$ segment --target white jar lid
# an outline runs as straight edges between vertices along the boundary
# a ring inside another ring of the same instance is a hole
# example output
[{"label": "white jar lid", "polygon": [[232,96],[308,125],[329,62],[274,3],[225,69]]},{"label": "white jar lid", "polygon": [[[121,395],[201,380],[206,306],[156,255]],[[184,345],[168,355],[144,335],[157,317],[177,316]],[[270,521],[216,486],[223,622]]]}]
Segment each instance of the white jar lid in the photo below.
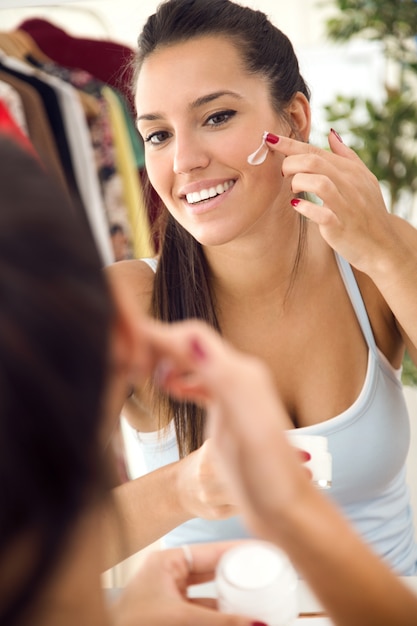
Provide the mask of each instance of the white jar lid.
[{"label": "white jar lid", "polygon": [[298,614],[297,589],[298,577],[291,563],[286,554],[274,545],[264,541],[251,540],[238,545],[225,553],[218,564],[216,575],[216,585],[218,598],[219,610],[225,613],[238,613],[264,622],[273,626],[285,626],[293,623]]},{"label": "white jar lid", "polygon": [[250,542],[248,545],[243,545],[229,551],[223,563],[222,569],[222,573],[227,582],[235,586],[248,590],[262,588],[271,584],[284,574],[287,563],[287,558],[279,551],[261,543]]}]

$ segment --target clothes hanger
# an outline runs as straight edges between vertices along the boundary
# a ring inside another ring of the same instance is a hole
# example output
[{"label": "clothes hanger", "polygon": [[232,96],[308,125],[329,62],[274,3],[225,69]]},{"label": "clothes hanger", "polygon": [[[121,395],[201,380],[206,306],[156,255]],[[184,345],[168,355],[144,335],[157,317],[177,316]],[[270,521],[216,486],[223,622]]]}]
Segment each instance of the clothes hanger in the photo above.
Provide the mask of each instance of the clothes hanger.
[{"label": "clothes hanger", "polygon": [[14,39],[9,32],[0,32],[0,48],[6,55],[14,57],[22,60],[22,53],[21,46]]}]

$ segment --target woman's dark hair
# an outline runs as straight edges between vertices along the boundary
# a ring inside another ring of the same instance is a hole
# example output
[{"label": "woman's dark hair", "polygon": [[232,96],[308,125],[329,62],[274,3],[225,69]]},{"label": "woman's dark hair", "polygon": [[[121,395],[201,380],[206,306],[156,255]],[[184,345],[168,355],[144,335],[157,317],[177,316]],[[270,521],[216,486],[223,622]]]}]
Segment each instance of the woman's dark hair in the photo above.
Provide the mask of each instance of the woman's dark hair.
[{"label": "woman's dark hair", "polygon": [[53,180],[48,177],[34,157],[26,153],[11,140],[0,136],[0,473],[1,495],[0,518],[0,579],[7,579],[6,564],[14,549],[27,539],[28,553],[22,575],[7,593],[0,593],[0,626],[20,624],[54,571],[75,521],[91,498],[100,495],[105,483],[98,438],[102,415],[101,403],[108,369],[109,328],[115,312],[101,266],[101,261],[84,224],[80,223],[76,211]]},{"label": "woman's dark hair", "polygon": [[[298,61],[291,43],[287,37],[269,21],[265,14],[227,0],[168,0],[159,5],[158,10],[147,20],[138,40],[138,49],[135,60],[135,82],[145,59],[156,50],[203,36],[223,36],[237,47],[247,72],[263,76],[268,82],[272,106],[281,116],[286,117],[286,109],[298,91],[310,99],[310,91],[300,73]],[[220,331],[217,319],[214,295],[210,287],[210,272],[202,247],[166,210],[161,209],[157,222],[160,258],[156,275],[153,297],[153,313],[157,318],[170,321],[188,318],[202,318]],[[195,406],[177,403],[161,397],[157,409],[162,427],[173,418],[181,457],[202,444],[204,429],[204,412]],[[299,243],[292,277],[294,281],[305,243],[305,221],[300,215]]]}]

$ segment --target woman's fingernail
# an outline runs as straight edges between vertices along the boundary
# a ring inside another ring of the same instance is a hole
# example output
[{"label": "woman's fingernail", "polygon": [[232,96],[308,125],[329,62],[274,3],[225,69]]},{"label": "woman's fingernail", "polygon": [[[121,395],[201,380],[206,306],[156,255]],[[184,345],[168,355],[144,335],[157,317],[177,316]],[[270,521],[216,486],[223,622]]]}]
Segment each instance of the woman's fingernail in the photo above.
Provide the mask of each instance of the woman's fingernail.
[{"label": "woman's fingernail", "polygon": [[298,453],[300,458],[303,462],[307,462],[311,460],[311,454],[307,451],[302,450],[298,450]]},{"label": "woman's fingernail", "polygon": [[265,140],[266,141],[272,144],[277,144],[279,141],[279,137],[276,135],[268,132],[266,135]]},{"label": "woman's fingernail", "polygon": [[192,339],[190,343],[192,352],[196,360],[203,361],[207,359],[207,354],[205,350],[198,339],[194,338],[195,339]]},{"label": "woman's fingernail", "polygon": [[264,622],[263,622],[255,621],[257,622],[253,622],[252,621],[251,626],[267,626],[269,625]]},{"label": "woman's fingernail", "polygon": [[337,138],[339,142],[343,143],[343,140],[339,134],[335,129],[331,128],[331,133],[333,133],[333,135]]},{"label": "woman's fingernail", "polygon": [[297,207],[299,205],[300,201],[300,199],[298,198],[294,198],[291,200],[291,204],[293,207]]}]

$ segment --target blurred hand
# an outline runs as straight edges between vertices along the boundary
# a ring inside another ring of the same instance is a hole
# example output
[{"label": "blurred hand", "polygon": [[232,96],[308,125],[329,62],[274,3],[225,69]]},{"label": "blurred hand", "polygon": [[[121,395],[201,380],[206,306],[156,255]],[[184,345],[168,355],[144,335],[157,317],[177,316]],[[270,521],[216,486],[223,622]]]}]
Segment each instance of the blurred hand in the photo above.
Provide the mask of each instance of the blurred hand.
[{"label": "blurred hand", "polygon": [[213,580],[217,563],[221,555],[237,542],[226,542],[224,543],[200,544],[188,546],[192,556],[192,563],[188,563],[182,549],[174,549],[151,552],[145,559],[140,569],[125,590],[112,607],[112,612],[115,626],[251,626],[251,619],[217,612],[214,599],[188,600],[186,596],[187,586]]},{"label": "blurred hand", "polygon": [[180,461],[181,467],[179,474],[177,489],[183,508],[194,516],[212,520],[225,519],[238,513],[235,503],[237,498],[233,496],[230,486],[225,478],[223,466],[219,459],[216,447],[211,439],[207,439],[201,447]]}]

